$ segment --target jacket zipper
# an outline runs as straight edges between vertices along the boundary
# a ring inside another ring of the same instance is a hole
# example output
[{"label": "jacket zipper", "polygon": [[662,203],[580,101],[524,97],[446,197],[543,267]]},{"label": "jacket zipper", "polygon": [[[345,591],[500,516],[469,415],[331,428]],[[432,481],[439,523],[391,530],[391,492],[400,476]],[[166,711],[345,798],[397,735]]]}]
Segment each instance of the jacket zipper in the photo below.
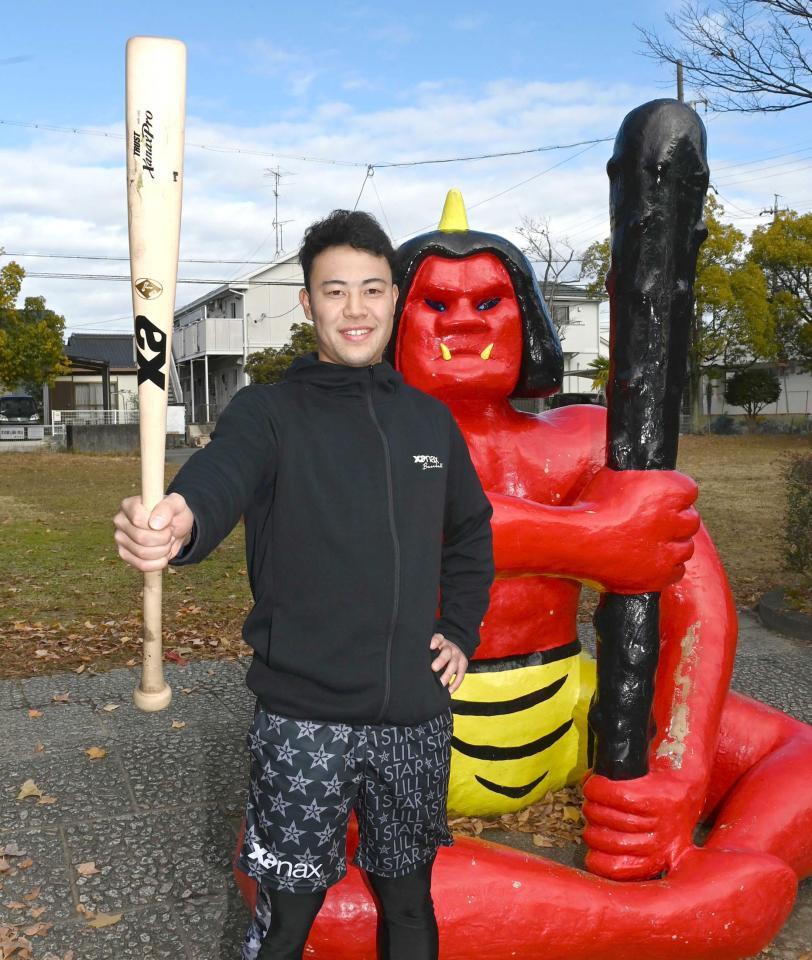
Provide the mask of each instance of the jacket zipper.
[{"label": "jacket zipper", "polygon": [[387,639],[385,695],[381,710],[374,723],[379,722],[385,714],[390,699],[391,677],[391,650],[399,604],[400,568],[400,550],[395,521],[391,460],[389,445],[385,434],[381,427],[374,409],[373,397],[374,368],[369,365],[369,376],[368,405],[371,418],[380,436],[385,456],[387,484],[389,522],[394,548],[394,591],[392,615]]}]

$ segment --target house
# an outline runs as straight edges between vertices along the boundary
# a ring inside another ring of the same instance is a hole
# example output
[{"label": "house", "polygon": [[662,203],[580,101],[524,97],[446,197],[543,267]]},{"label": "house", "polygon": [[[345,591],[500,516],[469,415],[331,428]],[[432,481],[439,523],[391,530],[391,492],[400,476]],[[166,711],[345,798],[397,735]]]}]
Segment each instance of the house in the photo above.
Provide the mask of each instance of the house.
[{"label": "house", "polygon": [[[249,382],[245,370],[246,357],[268,347],[280,348],[290,341],[290,324],[307,320],[297,298],[304,281],[296,253],[285,256],[237,281],[222,285],[174,312],[173,352],[186,405],[189,422],[213,421],[235,393]],[[561,284],[552,308],[559,329],[565,360],[564,392],[597,393],[591,389],[592,372],[586,370],[588,363],[602,352],[599,319],[600,301],[588,297],[585,288]],[[528,402],[536,410],[537,401],[520,401],[523,410]]]},{"label": "house", "polygon": [[551,311],[554,323],[558,331],[564,357],[564,376],[561,393],[598,394],[591,386],[595,374],[588,364],[600,356],[608,356],[608,343],[601,336],[600,306],[603,301],[590,296],[584,287],[561,283],[557,287],[552,300]]},{"label": "house", "polygon": [[190,422],[212,422],[237,391],[249,382],[245,369],[247,357],[268,347],[279,348],[288,342],[291,324],[306,320],[298,299],[299,290],[303,285],[302,272],[296,253],[284,256],[236,281],[222,285],[175,311],[172,347]]},{"label": "house", "polygon": [[[69,422],[96,423],[122,423],[138,421],[138,392],[135,338],[133,334],[90,334],[72,333],[68,339],[64,353],[70,361],[72,372],[58,377],[53,387],[43,386],[43,410],[45,423],[58,424]],[[170,362],[168,403],[171,409],[183,400],[174,361]],[[186,432],[183,418],[173,413],[168,418],[167,432]]]}]

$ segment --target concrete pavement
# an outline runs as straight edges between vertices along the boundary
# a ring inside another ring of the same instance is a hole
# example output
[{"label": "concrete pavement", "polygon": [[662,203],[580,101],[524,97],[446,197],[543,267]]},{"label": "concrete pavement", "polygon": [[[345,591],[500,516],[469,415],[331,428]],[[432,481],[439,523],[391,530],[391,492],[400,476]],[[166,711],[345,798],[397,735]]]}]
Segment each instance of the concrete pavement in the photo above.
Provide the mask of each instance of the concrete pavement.
[{"label": "concrete pavement", "polygon": [[[137,669],[120,669],[96,676],[67,673],[0,684],[0,851],[5,847],[8,869],[0,868],[0,924],[53,925],[31,939],[35,960],[77,960],[135,959],[236,960],[249,916],[231,881],[230,865],[247,784],[246,731],[253,714],[253,700],[243,681],[248,659],[228,662],[194,662],[185,667],[167,665],[166,673],[173,690],[173,704],[161,714],[142,714],[131,704]],[[812,647],[765,630],[749,611],[743,611],[734,687],[812,723]],[[793,916],[769,952],[770,960],[795,960],[812,947],[812,882],[804,883]],[[491,840],[527,843],[529,836],[489,831]],[[98,917],[121,914],[119,921],[98,929],[89,925],[90,915]],[[42,796],[17,800],[24,783],[30,779]],[[578,857],[576,849],[544,851],[572,863]],[[92,761],[85,751],[100,746],[106,755]]]}]

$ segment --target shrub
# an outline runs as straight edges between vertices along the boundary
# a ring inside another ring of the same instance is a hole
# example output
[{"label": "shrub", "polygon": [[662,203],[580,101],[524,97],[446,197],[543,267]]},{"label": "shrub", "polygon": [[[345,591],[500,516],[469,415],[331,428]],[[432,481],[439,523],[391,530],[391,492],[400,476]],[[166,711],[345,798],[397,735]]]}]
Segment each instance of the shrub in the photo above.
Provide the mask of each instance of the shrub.
[{"label": "shrub", "polygon": [[788,567],[812,579],[812,453],[790,458],[785,475],[787,506],[785,529],[785,557]]},{"label": "shrub", "polygon": [[725,414],[715,417],[710,426],[710,433],[718,435],[733,435],[739,432],[734,418]]}]

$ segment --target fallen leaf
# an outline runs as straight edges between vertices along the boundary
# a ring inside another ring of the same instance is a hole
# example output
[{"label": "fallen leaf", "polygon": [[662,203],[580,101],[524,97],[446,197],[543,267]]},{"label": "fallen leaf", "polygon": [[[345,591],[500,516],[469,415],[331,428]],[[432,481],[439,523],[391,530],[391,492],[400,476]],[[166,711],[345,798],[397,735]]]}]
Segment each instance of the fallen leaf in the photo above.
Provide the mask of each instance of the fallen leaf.
[{"label": "fallen leaf", "polygon": [[26,936],[40,936],[45,935],[52,927],[54,924],[43,922],[22,929]]},{"label": "fallen leaf", "polygon": [[119,922],[122,917],[122,913],[114,914],[97,913],[94,919],[88,921],[88,926],[99,929],[111,926]]},{"label": "fallen leaf", "polygon": [[181,692],[185,694],[189,694],[191,693],[193,688],[181,688]]},{"label": "fallen leaf", "polygon": [[185,666],[188,665],[188,661],[177,652],[173,650],[165,650],[165,659],[176,663],[181,666]]},{"label": "fallen leaf", "polygon": [[26,869],[30,868],[33,864],[33,860],[29,857],[25,857],[24,859],[20,860],[17,866],[21,869]]},{"label": "fallen leaf", "polygon": [[74,670],[75,674],[79,674],[83,673],[86,668],[86,664],[82,664]]},{"label": "fallen leaf", "polygon": [[99,873],[100,871],[96,868],[95,861],[89,861],[78,864],[76,868],[77,873],[81,876],[91,876]]},{"label": "fallen leaf", "polygon": [[17,901],[6,902],[5,905],[9,910],[25,910],[28,905],[24,903]]},{"label": "fallen leaf", "polygon": [[84,621],[84,626],[89,629],[94,629],[94,625],[92,622],[88,621]]},{"label": "fallen leaf", "polygon": [[111,702],[105,705],[102,709],[107,712],[111,712],[119,708],[120,704]]},{"label": "fallen leaf", "polygon": [[566,805],[563,810],[564,819],[574,822],[580,821],[581,817],[580,811],[577,807],[570,805]]},{"label": "fallen leaf", "polygon": [[17,796],[16,800],[22,800],[32,796],[41,797],[42,793],[32,779],[29,779],[24,782]]},{"label": "fallen leaf", "polygon": [[4,858],[0,857],[0,874],[7,872],[12,869],[11,864]]},{"label": "fallen leaf", "polygon": [[31,718],[38,718],[42,716],[42,711],[33,708],[28,710],[28,716]]},{"label": "fallen leaf", "polygon": [[90,910],[81,903],[77,907],[77,912],[88,918],[92,918],[95,916],[94,912]]},{"label": "fallen leaf", "polygon": [[102,758],[106,756],[107,754],[105,749],[97,746],[94,746],[89,748],[85,751],[91,760],[97,760]]},{"label": "fallen leaf", "polygon": [[34,888],[26,894],[24,896],[24,900],[31,901],[37,898],[40,894],[41,890],[41,886],[39,886]]},{"label": "fallen leaf", "polygon": [[46,912],[48,908],[44,906],[40,907],[33,907],[28,910],[28,915],[35,919],[37,919],[41,916]]},{"label": "fallen leaf", "polygon": [[57,802],[57,797],[49,795],[41,795],[38,801],[38,805],[49,805],[53,804]]},{"label": "fallen leaf", "polygon": [[533,834],[532,841],[535,846],[545,848],[550,848],[554,846],[553,842],[548,838],[540,834]]},{"label": "fallen leaf", "polygon": [[136,660],[135,659],[131,659],[126,662],[126,666],[132,667],[136,664]]},{"label": "fallen leaf", "polygon": [[66,692],[53,695],[52,702],[59,703],[68,703],[70,699],[70,694]]},{"label": "fallen leaf", "polygon": [[174,729],[181,729],[185,727],[186,723],[182,721],[176,719],[172,721],[171,727]]},{"label": "fallen leaf", "polygon": [[34,749],[34,753],[35,752],[39,753],[44,751],[44,744],[40,742],[36,742]]}]

